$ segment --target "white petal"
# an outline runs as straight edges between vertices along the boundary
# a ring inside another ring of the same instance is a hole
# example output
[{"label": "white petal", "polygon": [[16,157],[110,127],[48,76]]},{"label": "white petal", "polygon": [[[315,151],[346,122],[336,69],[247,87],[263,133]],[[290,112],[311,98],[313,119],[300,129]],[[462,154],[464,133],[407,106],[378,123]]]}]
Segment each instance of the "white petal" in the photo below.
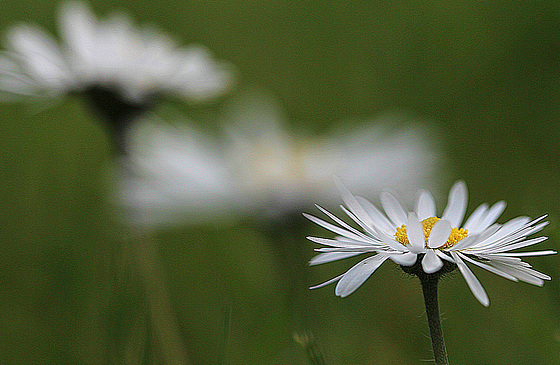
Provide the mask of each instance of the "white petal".
[{"label": "white petal", "polygon": [[451,251],[459,251],[469,247],[477,243],[478,241],[479,235],[477,234],[473,234],[475,235],[470,235],[467,237],[461,240],[448,250]]},{"label": "white petal", "polygon": [[469,234],[475,234],[482,230],[475,229],[480,225],[480,223],[484,218],[488,209],[488,204],[484,203],[476,208],[471,214],[468,218],[463,226],[463,228],[469,231]]},{"label": "white petal", "polygon": [[488,251],[485,253],[499,253],[506,252],[534,245],[544,241],[549,237],[543,236],[539,237],[514,243],[505,244],[499,248],[495,248],[486,250],[482,246],[481,251]]},{"label": "white petal", "polygon": [[343,273],[342,275],[340,275],[327,281],[317,285],[311,287],[308,289],[315,289],[320,288],[335,282],[341,279],[344,275]]},{"label": "white petal", "polygon": [[[520,230],[522,228],[529,222],[529,217],[517,217],[507,222],[502,226],[501,226],[497,232],[490,237],[493,245],[497,243],[501,240]],[[483,242],[482,240],[478,242]]]},{"label": "white petal", "polygon": [[383,247],[383,244],[380,243],[378,246],[376,246],[367,242],[360,242],[342,237],[339,236],[335,239],[329,239],[325,238],[308,236],[307,239],[313,242],[328,246],[335,247],[343,248],[348,247],[354,247],[358,246],[367,248],[374,247]]},{"label": "white petal", "polygon": [[333,252],[356,253],[379,252],[385,252],[385,250],[378,247],[370,246],[372,247],[366,247],[362,245],[356,245],[358,246],[336,247],[326,247],[316,248],[315,251],[320,252],[328,252],[332,253]]},{"label": "white petal", "polygon": [[539,272],[522,266],[523,265],[507,264],[504,262],[500,262],[496,260],[491,260],[490,264],[498,269],[508,273],[512,275],[520,280],[534,285],[541,286],[545,283],[544,282],[542,276],[543,275],[545,280],[550,280],[550,277],[547,276]]},{"label": "white petal", "polygon": [[408,247],[395,240],[395,239],[379,229],[376,230],[376,231],[381,241],[391,248],[397,251],[402,252],[407,252],[409,251]]},{"label": "white petal", "polygon": [[498,255],[502,255],[512,257],[518,257],[535,256],[539,256],[556,254],[558,252],[551,250],[547,250],[545,251],[540,251],[526,252],[512,253],[508,253],[496,254]]},{"label": "white petal", "polygon": [[[23,74],[18,74],[12,73],[8,74],[3,72],[3,70],[0,70],[0,90],[5,91],[11,94],[28,95],[34,95],[38,93],[43,85],[39,84],[27,76]],[[13,100],[20,100],[17,96]],[[3,98],[2,101],[6,101]]]},{"label": "white petal", "polygon": [[215,96],[229,87],[233,79],[231,72],[231,66],[225,63],[213,61],[210,53],[206,48],[198,46],[191,46],[182,49],[175,52],[177,68],[171,81],[176,87],[181,88],[184,94],[194,99],[200,99]]},{"label": "white petal", "polygon": [[341,194],[344,202],[348,208],[359,220],[365,224],[370,227],[374,225],[374,223],[372,219],[369,215],[364,209],[355,197],[343,184],[339,179],[335,177],[335,183]]},{"label": "white petal", "polygon": [[362,252],[329,252],[327,253],[322,253],[312,258],[309,263],[310,266],[326,263],[355,256],[364,253]]},{"label": "white petal", "polygon": [[437,255],[439,257],[443,260],[449,261],[450,262],[455,263],[455,262],[451,257],[440,250],[434,250],[434,251]]},{"label": "white petal", "polygon": [[414,212],[410,212],[408,216],[407,229],[407,234],[410,245],[409,250],[413,253],[419,253],[424,252],[425,248],[425,238],[422,226],[418,220],[418,218]]},{"label": "white petal", "polygon": [[[352,227],[342,220],[318,205],[315,206],[336,223],[340,225],[343,228],[361,237],[366,240],[370,240],[371,238],[363,233]],[[356,222],[360,224],[363,227],[363,224],[357,220],[356,216],[351,215],[350,217]],[[365,227],[364,227],[365,230],[367,228]]]},{"label": "white petal", "polygon": [[504,210],[507,204],[503,201],[501,201],[496,203],[489,209],[484,218],[477,228],[476,229],[477,231],[481,231],[485,229],[491,225],[495,223],[496,219],[497,220]]},{"label": "white petal", "polygon": [[387,255],[378,254],[361,261],[345,273],[338,283],[335,289],[335,294],[342,297],[346,297],[352,293],[368,279],[373,273],[388,257]]},{"label": "white petal", "polygon": [[415,264],[417,259],[417,254],[415,254],[408,252],[410,253],[398,254],[391,254],[390,259],[394,261],[396,264],[404,266],[411,266]]},{"label": "white petal", "polygon": [[460,241],[454,246],[450,249],[456,251],[464,249],[468,247],[473,250],[478,249],[480,245],[482,250],[484,250],[484,245],[485,241],[493,235],[499,230],[501,226],[497,224],[494,224],[482,232],[466,238]]},{"label": "white petal", "polygon": [[347,208],[343,205],[340,206],[343,212],[351,219],[355,222],[364,230],[366,234],[364,236],[378,240],[379,239],[377,236],[376,231],[373,225],[369,224],[366,224]]},{"label": "white petal", "polygon": [[45,86],[54,88],[58,90],[63,89],[72,82],[71,76],[64,59],[57,44],[51,36],[37,27],[24,25],[20,25],[11,29],[8,35],[8,38],[12,45],[13,49],[17,51],[25,62],[26,69],[29,74]]},{"label": "white petal", "polygon": [[442,268],[443,264],[443,262],[437,255],[434,251],[435,250],[427,250],[425,255],[422,261],[422,267],[424,272],[428,274],[434,273],[438,271]]},{"label": "white petal", "polygon": [[65,2],[60,9],[59,24],[61,35],[65,42],[73,53],[73,55],[80,64],[74,66],[82,67],[86,67],[90,66],[93,60],[93,53],[96,47],[94,40],[96,19],[85,3],[79,2]]},{"label": "white petal", "polygon": [[338,227],[323,220],[314,216],[304,213],[303,212],[304,217],[321,226],[328,230],[350,239],[360,241],[358,242],[363,242],[364,240],[363,238],[345,229]]},{"label": "white petal", "polygon": [[449,238],[451,231],[451,224],[447,221],[442,219],[436,222],[433,227],[428,238],[428,247],[433,248],[438,248],[444,245]]},{"label": "white petal", "polygon": [[466,210],[468,198],[466,185],[464,181],[458,181],[452,187],[449,194],[448,203],[442,216],[442,220],[447,220],[454,227],[459,227],[463,219]]},{"label": "white petal", "polygon": [[453,258],[457,264],[461,273],[465,279],[470,289],[473,294],[481,304],[487,307],[489,304],[489,299],[484,289],[478,280],[472,272],[467,266],[455,252],[450,252]]},{"label": "white petal", "polygon": [[391,233],[394,232],[397,226],[392,223],[376,206],[363,197],[357,196],[356,199],[361,205],[367,213],[373,220],[375,225],[383,230],[387,233]]},{"label": "white petal", "polygon": [[471,258],[468,256],[459,252],[458,253],[459,256],[467,261],[472,263],[482,268],[501,276],[507,279],[514,281],[518,281],[519,280],[515,277],[505,272],[485,263],[476,260]]},{"label": "white petal", "polygon": [[383,192],[380,196],[381,203],[386,213],[396,226],[400,226],[406,223],[407,219],[407,215],[401,205],[395,197],[389,193]]},{"label": "white petal", "polygon": [[436,206],[435,201],[432,195],[428,191],[424,190],[420,190],[418,198],[416,205],[416,212],[420,221],[430,217],[435,217],[437,213],[436,212]]}]

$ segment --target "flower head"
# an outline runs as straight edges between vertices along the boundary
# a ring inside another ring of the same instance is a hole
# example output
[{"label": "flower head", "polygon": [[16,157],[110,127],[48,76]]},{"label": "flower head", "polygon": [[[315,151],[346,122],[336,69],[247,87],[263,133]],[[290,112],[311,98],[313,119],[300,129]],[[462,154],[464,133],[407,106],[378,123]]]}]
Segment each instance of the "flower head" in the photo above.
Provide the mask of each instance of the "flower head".
[{"label": "flower head", "polygon": [[180,224],[186,222],[200,223],[214,220],[216,216],[228,216],[231,212],[231,207],[235,206],[235,192],[227,164],[221,154],[220,146],[216,141],[192,127],[185,125],[175,125],[141,121],[131,131],[132,142],[128,157],[121,160],[123,166],[117,188],[117,206],[125,209],[125,220],[130,224],[150,227]]},{"label": "flower head", "polygon": [[137,28],[126,14],[115,13],[104,20],[97,20],[84,2],[67,2],[60,8],[59,25],[63,45],[59,45],[47,32],[35,25],[22,24],[12,27],[7,33],[8,49],[0,58],[0,89],[13,94],[55,96],[71,92],[91,94],[105,93],[132,105],[142,105],[160,94],[170,93],[180,95],[192,101],[202,101],[219,95],[229,87],[231,80],[231,69],[223,63],[214,61],[206,48],[199,46],[177,48],[171,39],[153,28]]},{"label": "flower head", "polygon": [[[390,135],[383,126],[375,126],[348,133],[319,137],[290,132],[274,101],[262,96],[242,98],[230,106],[226,131],[220,140],[198,134],[195,140],[179,128],[159,128],[145,139],[145,143],[138,144],[143,154],[133,153],[128,157],[132,162],[127,170],[134,171],[121,186],[125,204],[143,212],[149,212],[142,221],[160,224],[168,219],[160,219],[164,211],[175,212],[175,216],[186,216],[183,212],[221,201],[224,209],[211,209],[217,213],[231,212],[238,215],[277,218],[299,213],[302,208],[309,207],[318,199],[332,203],[338,201],[339,193],[332,184],[332,176],[336,174],[348,180],[353,189],[370,194],[377,194],[385,188],[396,188],[400,185],[417,186],[424,184],[441,161],[424,136],[424,129],[411,125]],[[212,217],[194,213],[189,216]],[[204,193],[197,192],[197,187],[203,188]]]},{"label": "flower head", "polygon": [[467,189],[464,181],[458,181],[450,190],[447,206],[440,217],[437,216],[435,201],[429,191],[419,190],[414,211],[407,212],[393,195],[385,192],[381,194],[380,199],[384,212],[365,199],[352,194],[338,181],[345,205],[342,209],[362,230],[356,229],[323,208],[318,208],[337,224],[332,224],[311,215],[303,214],[310,220],[338,235],[335,239],[309,237],[310,240],[325,246],[316,250],[322,252],[311,260],[310,265],[325,263],[366,253],[374,254],[355,265],[345,273],[313,288],[320,287],[338,281],[335,293],[343,298],[352,293],[386,260],[390,259],[402,266],[405,271],[418,275],[442,274],[458,267],[475,297],[486,307],[489,303],[488,296],[480,283],[466,263],[475,265],[513,281],[519,280],[540,286],[550,277],[531,268],[521,257],[554,254],[554,251],[516,252],[511,251],[543,242],[547,237],[527,238],[546,226],[548,222],[542,222],[546,215],[533,220],[527,217],[519,217],[502,224],[495,223],[505,208],[505,202],[501,201],[490,207],[485,203],[475,209],[468,219],[463,223],[467,205]]},{"label": "flower head", "polygon": [[98,20],[83,2],[67,2],[60,8],[59,25],[62,41],[61,46],[46,32],[37,26],[26,24],[15,25],[7,33],[8,51],[0,55],[0,90],[7,99],[19,100],[18,96],[55,97],[70,94],[77,94],[83,97],[95,113],[101,118],[112,137],[116,150],[120,154],[126,154],[126,134],[129,127],[138,117],[153,108],[156,100],[163,95],[176,95],[192,102],[201,102],[218,96],[228,89],[232,80],[231,68],[224,63],[213,60],[208,50],[201,46],[177,48],[172,40],[152,27],[137,28],[126,14],[115,13],[104,20]]}]

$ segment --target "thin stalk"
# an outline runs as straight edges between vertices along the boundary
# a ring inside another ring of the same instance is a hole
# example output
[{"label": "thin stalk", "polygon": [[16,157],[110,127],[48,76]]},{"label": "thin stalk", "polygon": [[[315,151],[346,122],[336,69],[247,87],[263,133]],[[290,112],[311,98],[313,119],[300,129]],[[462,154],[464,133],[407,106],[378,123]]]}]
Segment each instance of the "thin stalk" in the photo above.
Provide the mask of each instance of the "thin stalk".
[{"label": "thin stalk", "polygon": [[438,295],[437,291],[438,287],[439,276],[435,275],[425,275],[420,277],[424,298],[425,305],[433,351],[436,365],[449,365],[445,344],[439,311],[438,300]]},{"label": "thin stalk", "polygon": [[166,364],[170,364],[185,365],[190,364],[186,352],[186,348],[181,338],[178,324],[174,314],[164,276],[164,270],[161,264],[155,241],[146,235],[140,235],[137,239],[137,252],[139,269],[144,281],[152,325],[157,339],[161,347],[162,353]]},{"label": "thin stalk", "polygon": [[127,152],[126,139],[126,133],[129,128],[136,120],[140,116],[152,109],[155,102],[155,96],[150,96],[141,101],[133,101],[126,99],[118,89],[100,85],[91,85],[82,93],[86,101],[94,112],[104,124],[112,140],[116,156],[126,156]]}]

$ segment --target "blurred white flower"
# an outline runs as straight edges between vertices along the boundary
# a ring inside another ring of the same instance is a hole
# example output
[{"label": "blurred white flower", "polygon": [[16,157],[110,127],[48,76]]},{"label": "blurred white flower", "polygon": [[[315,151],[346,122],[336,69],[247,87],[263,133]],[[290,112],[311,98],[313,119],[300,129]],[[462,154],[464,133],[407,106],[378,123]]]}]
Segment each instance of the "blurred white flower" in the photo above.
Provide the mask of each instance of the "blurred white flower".
[{"label": "blurred white flower", "polygon": [[430,145],[421,127],[409,126],[392,133],[387,125],[367,127],[347,133],[341,133],[320,137],[313,137],[288,132],[283,125],[284,120],[272,98],[252,96],[240,99],[230,107],[225,136],[219,140],[212,140],[190,131],[161,129],[137,144],[142,153],[132,151],[127,169],[130,173],[121,186],[121,203],[138,213],[138,223],[146,224],[179,223],[178,219],[170,220],[162,217],[183,217],[187,215],[201,219],[212,220],[217,215],[226,213],[264,217],[277,217],[299,212],[317,200],[335,203],[340,195],[332,183],[333,175],[341,177],[355,190],[367,194],[376,194],[384,189],[417,188],[428,181],[441,161]]},{"label": "blurred white flower", "polygon": [[177,48],[172,40],[155,29],[149,27],[137,28],[126,14],[116,13],[103,20],[98,20],[84,2],[67,2],[62,5],[59,16],[60,34],[63,42],[60,46],[47,32],[35,25],[22,24],[12,27],[7,34],[8,50],[0,56],[0,89],[12,94],[55,96],[71,92],[87,93],[98,88],[114,92],[127,103],[142,104],[163,93],[175,94],[195,102],[201,101],[221,95],[231,84],[231,71],[228,65],[214,60],[206,48],[199,46]]},{"label": "blurred white flower", "polygon": [[127,157],[121,159],[122,175],[117,188],[117,204],[123,207],[126,220],[136,225],[154,226],[179,224],[187,222],[203,222],[210,221],[218,216],[227,216],[235,202],[231,176],[216,141],[209,138],[192,127],[166,124],[139,123],[130,135],[137,137]]},{"label": "blurred white flower", "polygon": [[432,180],[430,178],[442,161],[430,144],[426,130],[418,125],[406,125],[401,128],[395,128],[390,124],[399,122],[397,116],[390,116],[371,121],[368,125],[349,129],[340,128],[325,136],[310,136],[303,133],[293,133],[288,130],[286,119],[275,99],[265,94],[252,93],[238,99],[229,109],[226,151],[225,156],[231,169],[238,190],[247,211],[274,215],[297,211],[304,207],[310,206],[319,199],[327,204],[336,204],[339,194],[332,182],[333,176],[338,176],[346,181],[350,187],[362,193],[378,193],[384,189],[396,189],[400,191],[402,187],[412,187],[416,189]]},{"label": "blurred white flower", "polygon": [[352,227],[323,208],[318,208],[334,221],[335,225],[305,213],[307,218],[338,235],[334,240],[309,236],[310,240],[325,246],[316,250],[323,252],[311,260],[310,265],[320,264],[368,253],[374,254],[359,262],[345,273],[313,288],[317,288],[338,281],[335,291],[336,295],[344,297],[355,291],[388,258],[405,268],[414,267],[426,274],[438,273],[447,264],[446,271],[458,267],[475,297],[486,307],[489,303],[488,296],[480,283],[466,264],[467,262],[514,281],[522,281],[541,286],[545,280],[551,280],[548,276],[533,269],[519,257],[555,254],[554,250],[514,253],[510,251],[537,244],[543,241],[548,237],[526,238],[542,229],[549,222],[541,222],[546,216],[532,220],[526,217],[515,218],[502,225],[495,223],[505,208],[505,202],[501,201],[490,207],[486,204],[480,204],[461,227],[467,205],[467,190],[464,182],[458,181],[451,189],[446,208],[440,218],[436,215],[436,205],[431,193],[420,189],[414,211],[407,213],[395,197],[385,191],[380,198],[385,214],[366,199],[352,194],[339,182],[339,187],[346,207],[342,207],[344,212],[362,228],[363,232]]}]

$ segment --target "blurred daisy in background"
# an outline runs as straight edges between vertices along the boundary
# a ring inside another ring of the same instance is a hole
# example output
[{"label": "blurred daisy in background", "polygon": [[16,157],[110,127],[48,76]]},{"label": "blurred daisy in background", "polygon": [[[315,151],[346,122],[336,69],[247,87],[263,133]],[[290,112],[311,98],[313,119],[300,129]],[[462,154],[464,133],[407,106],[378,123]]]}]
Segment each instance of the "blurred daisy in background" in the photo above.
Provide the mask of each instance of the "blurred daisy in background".
[{"label": "blurred daisy in background", "polygon": [[332,180],[335,175],[345,179],[352,188],[364,193],[378,193],[383,189],[400,189],[404,186],[418,187],[426,184],[441,162],[441,158],[432,146],[428,131],[418,124],[402,125],[401,117],[394,115],[376,119],[351,130],[340,128],[322,136],[309,136],[303,132],[295,133],[288,128],[288,122],[276,100],[263,94],[251,93],[233,103],[228,111],[228,121],[226,155],[239,192],[241,205],[246,211],[273,217],[300,211],[304,207],[310,206],[318,199],[332,203],[337,203],[338,191],[333,187]]},{"label": "blurred daisy in background", "polygon": [[126,222],[143,227],[155,227],[189,223],[209,222],[219,216],[226,217],[233,212],[235,201],[235,192],[231,175],[221,152],[221,147],[218,141],[185,124],[175,125],[163,122],[155,123],[153,118],[149,122],[145,120],[130,131],[131,138],[130,153],[122,161],[122,177],[117,188],[118,193],[117,201],[123,210]]},{"label": "blurred daisy in background", "polygon": [[540,286],[551,277],[533,269],[520,257],[548,255],[557,253],[551,250],[527,252],[510,252],[545,241],[547,237],[527,238],[542,230],[549,222],[542,222],[546,215],[533,220],[527,217],[517,217],[503,224],[495,223],[505,208],[505,202],[501,201],[490,207],[484,203],[475,210],[462,225],[468,201],[466,184],[459,180],[450,190],[447,206],[440,217],[437,216],[435,200],[428,191],[420,189],[414,211],[407,212],[393,195],[385,192],[381,194],[381,203],[385,213],[362,197],[355,196],[339,182],[339,186],[345,205],[342,210],[364,231],[357,230],[323,208],[318,208],[333,221],[334,225],[316,217],[304,214],[313,222],[337,234],[334,240],[310,236],[309,240],[326,246],[316,250],[323,252],[311,260],[311,265],[330,262],[366,253],[373,255],[361,261],[345,273],[316,287],[338,282],[335,293],[343,298],[355,291],[385,260],[390,259],[402,266],[404,271],[417,275],[431,274],[451,271],[458,267],[475,297],[485,306],[489,305],[488,296],[480,283],[466,263],[475,265],[513,281],[523,281]]},{"label": "blurred daisy in background", "polygon": [[214,60],[208,50],[202,46],[177,47],[170,38],[153,27],[136,27],[130,17],[123,13],[115,13],[102,20],[97,19],[84,2],[67,2],[61,6],[58,19],[61,39],[61,44],[39,26],[28,24],[14,25],[7,33],[7,49],[0,57],[0,87],[6,100],[18,100],[24,97],[57,97],[68,94],[80,94],[108,124],[109,129],[120,144],[124,143],[122,134],[132,119],[150,109],[161,95],[173,95],[195,103],[213,99],[223,94],[232,85],[232,68],[226,63]]},{"label": "blurred daisy in background", "polygon": [[[320,137],[291,132],[286,125],[286,120],[274,98],[261,93],[251,92],[235,98],[226,110],[224,133],[220,138],[212,138],[185,128],[153,126],[135,133],[135,148],[127,167],[128,174],[120,185],[121,203],[137,212],[137,223],[149,225],[190,223],[176,218],[188,216],[210,220],[226,212],[239,215],[273,219],[292,214],[298,215],[302,208],[311,206],[316,200],[335,204],[340,194],[331,182],[334,175],[344,179],[351,188],[364,194],[378,194],[383,188],[405,192],[404,187],[417,188],[432,181],[431,177],[444,162],[432,146],[427,131],[418,125],[407,125],[397,128],[390,126],[390,116],[356,130],[339,132]],[[194,213],[204,206],[208,208],[205,214]]]}]

